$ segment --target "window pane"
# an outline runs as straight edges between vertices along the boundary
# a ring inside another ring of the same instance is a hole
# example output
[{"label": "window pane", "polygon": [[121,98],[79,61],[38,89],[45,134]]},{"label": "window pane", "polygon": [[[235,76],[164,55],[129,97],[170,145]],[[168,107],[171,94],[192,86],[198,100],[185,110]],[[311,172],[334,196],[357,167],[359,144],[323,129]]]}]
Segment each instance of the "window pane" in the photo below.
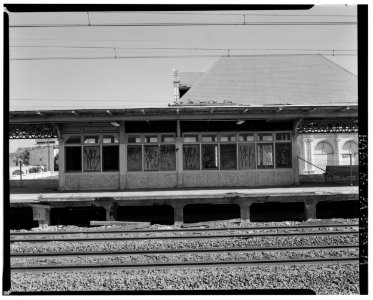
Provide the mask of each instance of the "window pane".
[{"label": "window pane", "polygon": [[202,137],[202,142],[215,142],[217,141],[217,137],[214,135],[205,135],[203,136]]},{"label": "window pane", "polygon": [[157,143],[158,141],[158,137],[156,136],[145,136],[145,142],[148,143]]},{"label": "window pane", "polygon": [[237,168],[237,152],[236,144],[223,144],[221,145],[220,146],[220,155],[221,169],[224,170],[236,170]]},{"label": "window pane", "polygon": [[185,142],[198,142],[198,135],[184,135],[183,140]]},{"label": "window pane", "polygon": [[97,144],[99,139],[99,137],[97,136],[85,136],[84,139],[84,143],[87,144]]},{"label": "window pane", "polygon": [[200,168],[200,150],[199,145],[183,145],[183,169],[186,170],[199,170]]},{"label": "window pane", "polygon": [[258,168],[273,168],[273,144],[258,144],[258,151],[257,155],[258,159]]},{"label": "window pane", "polygon": [[255,169],[255,144],[253,143],[247,143],[243,144],[239,144],[238,153],[238,158],[239,156],[238,162],[238,166],[240,170],[251,169]]},{"label": "window pane", "polygon": [[118,171],[119,169],[119,146],[103,146],[102,148],[103,162],[103,171]]},{"label": "window pane", "polygon": [[223,135],[220,137],[220,141],[223,142],[235,142],[236,140],[236,139],[235,135]]},{"label": "window pane", "polygon": [[96,146],[92,147],[83,147],[83,170],[86,172],[95,171],[99,171],[101,170],[100,163],[100,148],[99,146]]},{"label": "window pane", "polygon": [[162,135],[162,142],[169,143],[174,143],[175,141],[175,137],[172,135]]},{"label": "window pane", "polygon": [[240,134],[239,137],[239,141],[242,142],[253,142],[254,140],[254,134]]},{"label": "window pane", "polygon": [[162,171],[175,170],[176,170],[176,160],[175,149],[175,145],[161,145],[161,164],[160,168]]},{"label": "window pane", "polygon": [[71,171],[81,171],[81,147],[65,147],[65,154],[66,168],[66,172]]},{"label": "window pane", "polygon": [[160,150],[159,146],[144,146],[144,170],[147,171],[157,171],[159,170],[160,162]]},{"label": "window pane", "polygon": [[272,133],[259,133],[258,136],[258,141],[272,141],[273,139]]},{"label": "window pane", "polygon": [[118,143],[118,141],[117,137],[116,137],[112,135],[104,135],[103,138],[103,143],[106,144],[111,144]]},{"label": "window pane", "polygon": [[217,145],[213,144],[206,144],[202,145],[202,168],[205,169],[218,169],[218,149]]},{"label": "window pane", "polygon": [[292,158],[291,147],[291,143],[276,143],[275,147],[276,151],[276,168],[291,168],[292,166]]},{"label": "window pane", "polygon": [[290,133],[276,133],[276,140],[279,141],[290,141]]},{"label": "window pane", "polygon": [[140,145],[130,145],[132,146],[127,146],[127,170],[130,171],[142,171],[142,146]]},{"label": "window pane", "polygon": [[138,136],[128,136],[128,143],[141,143],[141,136],[137,135]]},{"label": "window pane", "polygon": [[81,137],[79,136],[72,136],[71,138],[70,136],[66,142],[66,144],[80,144],[81,142]]}]

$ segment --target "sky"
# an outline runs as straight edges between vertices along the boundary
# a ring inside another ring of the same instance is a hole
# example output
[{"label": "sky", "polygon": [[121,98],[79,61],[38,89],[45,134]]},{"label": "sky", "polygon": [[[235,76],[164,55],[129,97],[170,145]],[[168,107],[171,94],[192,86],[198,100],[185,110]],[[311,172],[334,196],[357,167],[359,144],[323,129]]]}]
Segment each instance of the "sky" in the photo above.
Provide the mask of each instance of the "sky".
[{"label": "sky", "polygon": [[[100,108],[120,108],[140,105],[144,107],[164,106],[173,101],[172,69],[177,69],[181,72],[205,72],[222,55],[227,55],[229,49],[229,55],[321,53],[357,76],[357,55],[341,56],[339,54],[356,54],[355,51],[334,51],[335,56],[330,56],[333,51],[319,51],[324,49],[345,50],[357,50],[357,26],[353,24],[339,25],[230,25],[200,26],[116,26],[30,27],[10,27],[9,55],[11,59],[9,79],[10,87],[10,110],[17,110]],[[35,24],[73,24],[77,25],[96,24],[119,24],[180,23],[235,23],[242,22],[245,13],[245,22],[356,22],[356,6],[334,5],[330,6],[316,6],[307,11],[261,11],[175,12],[69,13],[10,13],[10,25]],[[197,48],[202,50],[183,50],[174,48]],[[232,50],[234,49],[271,49],[267,50]],[[162,58],[148,58],[157,55]],[[273,49],[291,49],[283,51]]]}]

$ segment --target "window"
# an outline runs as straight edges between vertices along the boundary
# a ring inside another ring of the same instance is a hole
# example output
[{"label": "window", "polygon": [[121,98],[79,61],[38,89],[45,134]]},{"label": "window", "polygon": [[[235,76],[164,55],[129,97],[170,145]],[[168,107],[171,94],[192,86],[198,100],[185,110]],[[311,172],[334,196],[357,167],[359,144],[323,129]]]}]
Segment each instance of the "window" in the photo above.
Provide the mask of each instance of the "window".
[{"label": "window", "polygon": [[112,135],[104,135],[103,138],[103,144],[117,144],[118,142],[118,138]]},{"label": "window", "polygon": [[128,145],[127,148],[127,170],[130,171],[142,171],[142,146],[140,145]]},{"label": "window", "polygon": [[198,135],[190,135],[187,134],[183,135],[183,140],[185,143],[189,143],[189,142],[193,143],[198,142]]},{"label": "window", "polygon": [[220,142],[235,142],[236,140],[236,136],[234,135],[221,135],[220,138]]},{"label": "window", "polygon": [[258,133],[257,137],[258,141],[271,141],[273,140],[273,136],[272,133]]},{"label": "window", "polygon": [[217,169],[219,168],[218,161],[218,145],[216,144],[202,144],[202,169]]},{"label": "window", "polygon": [[202,142],[216,142],[217,140],[217,136],[215,135],[202,135]]},{"label": "window", "polygon": [[250,133],[248,134],[239,134],[239,141],[242,142],[254,142],[254,134]]},{"label": "window", "polygon": [[258,168],[264,168],[262,169],[269,168],[273,168],[273,144],[266,143],[262,143],[257,145],[257,150],[258,148],[257,154],[258,164],[257,162]]},{"label": "window", "polygon": [[144,171],[157,171],[159,170],[160,162],[160,155],[159,146],[144,146]]},{"label": "window", "polygon": [[164,134],[160,135],[156,134],[147,134],[143,135],[140,134],[136,135],[128,135],[128,141],[134,144],[143,141],[142,145],[127,145],[127,171],[176,171],[176,157],[175,136],[174,134]]},{"label": "window", "polygon": [[292,164],[292,158],[291,143],[277,143],[276,142],[275,147],[276,154],[275,152],[276,160],[276,168],[291,168]]},{"label": "window", "polygon": [[114,134],[87,135],[82,138],[81,136],[71,136],[66,140],[70,143],[76,143],[84,146],[66,146],[65,148],[66,172],[72,172],[77,171],[90,172],[113,171],[119,171],[119,145],[118,135],[114,133]]},{"label": "window", "polygon": [[156,136],[145,136],[145,143],[157,143],[158,141],[158,137]]},{"label": "window", "polygon": [[183,169],[186,170],[199,170],[200,168],[200,145],[198,144],[191,144],[187,145],[183,145]]},{"label": "window", "polygon": [[85,146],[87,147],[83,147],[83,168],[84,172],[96,172],[101,170],[100,150],[100,146]]},{"label": "window", "polygon": [[141,143],[142,141],[141,136],[139,135],[132,135],[128,136],[127,142],[130,143]]},{"label": "window", "polygon": [[84,144],[98,144],[99,140],[99,137],[97,136],[85,136],[84,139]]},{"label": "window", "polygon": [[290,133],[276,133],[276,141],[290,141]]},{"label": "window", "polygon": [[220,161],[221,169],[224,170],[236,170],[237,168],[237,149],[236,144],[221,144],[220,147]]},{"label": "window", "polygon": [[66,163],[65,168],[66,166],[66,172],[72,172],[77,171],[81,172],[82,168],[82,164],[81,155],[82,157],[81,150],[81,146],[78,146],[74,147],[65,147],[65,159]]},{"label": "window", "polygon": [[251,169],[255,169],[256,168],[255,155],[255,144],[253,143],[242,143],[238,144],[238,168],[241,170]]},{"label": "window", "polygon": [[163,171],[172,171],[176,170],[176,160],[175,145],[161,145],[160,148],[161,159],[160,164],[160,170]]},{"label": "window", "polygon": [[119,171],[119,146],[114,145],[112,146],[102,146],[102,152],[103,160],[102,165],[103,171]]},{"label": "window", "polygon": [[66,144],[81,144],[81,137],[79,136],[72,136],[68,138],[66,142]]}]

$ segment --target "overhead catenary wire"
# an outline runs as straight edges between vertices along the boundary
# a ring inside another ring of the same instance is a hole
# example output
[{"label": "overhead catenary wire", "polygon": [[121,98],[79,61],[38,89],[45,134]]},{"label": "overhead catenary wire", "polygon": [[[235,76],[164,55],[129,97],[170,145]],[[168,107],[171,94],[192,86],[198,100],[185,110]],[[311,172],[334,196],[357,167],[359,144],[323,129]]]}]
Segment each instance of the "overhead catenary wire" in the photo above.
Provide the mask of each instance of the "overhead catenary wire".
[{"label": "overhead catenary wire", "polygon": [[330,25],[336,26],[343,25],[357,25],[357,21],[328,21],[298,22],[300,21],[294,22],[288,21],[280,22],[276,22],[272,21],[268,22],[255,22],[240,21],[236,22],[226,22],[202,23],[204,22],[186,23],[181,22],[179,23],[165,23],[157,23],[153,22],[147,23],[121,23],[91,24],[93,23],[87,24],[27,24],[9,25],[9,28],[62,28],[95,27],[146,27],[150,26],[159,27],[195,26],[319,26],[321,25],[325,26]]},{"label": "overhead catenary wire", "polygon": [[[72,59],[70,60],[99,59],[150,59],[163,58],[161,59],[170,58],[204,58],[211,57],[209,58],[218,57],[225,57],[228,55],[215,55],[209,54],[205,55],[197,54],[193,54],[191,55],[153,55],[145,56],[147,55],[137,56],[107,56],[85,57],[66,57],[61,56],[47,57],[33,57],[13,58],[9,58],[10,61],[43,60],[67,60]],[[326,56],[357,56],[357,54],[320,54]],[[247,55],[231,55],[230,53],[229,57],[238,57],[249,56]],[[318,53],[312,54],[301,54],[304,55],[314,55]],[[301,55],[299,54],[284,54],[287,55]],[[260,54],[263,55],[274,55],[272,54]]]}]

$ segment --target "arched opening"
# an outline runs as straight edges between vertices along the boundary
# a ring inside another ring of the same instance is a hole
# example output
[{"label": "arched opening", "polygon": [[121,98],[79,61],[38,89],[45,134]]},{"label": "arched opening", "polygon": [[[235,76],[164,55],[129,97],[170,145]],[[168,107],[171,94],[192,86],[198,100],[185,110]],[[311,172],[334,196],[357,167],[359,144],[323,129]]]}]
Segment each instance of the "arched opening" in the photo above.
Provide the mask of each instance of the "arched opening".
[{"label": "arched opening", "polygon": [[325,170],[326,166],[329,165],[337,165],[334,153],[333,148],[328,142],[324,141],[320,141],[316,146],[314,150],[314,164],[320,168]]},{"label": "arched opening", "polygon": [[358,165],[358,145],[354,141],[350,140],[343,145],[342,150],[340,164],[343,165],[350,165],[350,156],[351,158],[351,164],[354,165]]}]

